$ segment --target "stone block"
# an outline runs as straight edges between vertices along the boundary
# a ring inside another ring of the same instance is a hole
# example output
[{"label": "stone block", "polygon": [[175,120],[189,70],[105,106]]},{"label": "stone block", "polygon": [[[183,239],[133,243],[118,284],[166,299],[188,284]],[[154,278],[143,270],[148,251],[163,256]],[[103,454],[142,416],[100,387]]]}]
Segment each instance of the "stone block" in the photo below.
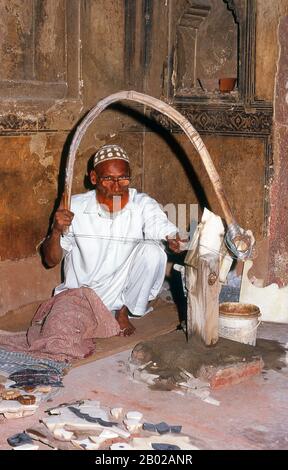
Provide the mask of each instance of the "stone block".
[{"label": "stone block", "polygon": [[205,381],[205,380],[209,382],[211,389],[218,389],[222,388],[242,382],[252,377],[260,374],[263,368],[264,364],[263,360],[260,358],[255,358],[255,360],[248,362],[239,362],[232,365],[215,367],[213,366],[206,367],[204,366],[200,369],[200,373],[199,378]]}]

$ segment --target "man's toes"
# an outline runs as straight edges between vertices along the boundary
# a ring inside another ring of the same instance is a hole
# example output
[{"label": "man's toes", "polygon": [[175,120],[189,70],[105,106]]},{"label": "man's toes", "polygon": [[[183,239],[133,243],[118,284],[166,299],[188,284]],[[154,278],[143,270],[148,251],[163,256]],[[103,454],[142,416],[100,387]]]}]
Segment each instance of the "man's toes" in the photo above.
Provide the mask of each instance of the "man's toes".
[{"label": "man's toes", "polygon": [[132,327],[127,327],[124,331],[124,336],[129,336],[133,334],[135,330],[135,328],[131,326]]}]

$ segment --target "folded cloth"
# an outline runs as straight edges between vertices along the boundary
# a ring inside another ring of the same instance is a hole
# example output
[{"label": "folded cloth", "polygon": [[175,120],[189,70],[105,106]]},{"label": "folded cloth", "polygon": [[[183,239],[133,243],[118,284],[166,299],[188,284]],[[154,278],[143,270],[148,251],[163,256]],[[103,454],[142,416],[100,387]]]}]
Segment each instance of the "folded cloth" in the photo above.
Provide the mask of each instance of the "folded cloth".
[{"label": "folded cloth", "polygon": [[91,355],[95,349],[94,338],[103,338],[118,335],[120,331],[119,324],[94,291],[86,287],[69,289],[58,294],[42,304],[38,309],[27,332],[12,334],[0,331],[0,347],[12,351],[21,351],[37,357],[51,358],[60,361],[71,361]]}]

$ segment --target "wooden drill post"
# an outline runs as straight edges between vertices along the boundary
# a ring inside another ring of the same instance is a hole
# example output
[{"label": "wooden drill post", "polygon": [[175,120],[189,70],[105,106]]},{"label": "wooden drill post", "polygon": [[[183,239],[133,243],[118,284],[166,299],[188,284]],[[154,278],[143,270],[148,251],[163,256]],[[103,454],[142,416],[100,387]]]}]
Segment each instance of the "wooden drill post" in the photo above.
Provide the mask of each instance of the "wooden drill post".
[{"label": "wooden drill post", "polygon": [[207,257],[203,256],[198,258],[197,268],[190,266],[186,266],[186,285],[188,292],[187,321],[187,333],[189,338],[194,334],[199,335],[207,346],[217,343],[218,339],[219,300],[220,289],[219,274],[219,257]]}]

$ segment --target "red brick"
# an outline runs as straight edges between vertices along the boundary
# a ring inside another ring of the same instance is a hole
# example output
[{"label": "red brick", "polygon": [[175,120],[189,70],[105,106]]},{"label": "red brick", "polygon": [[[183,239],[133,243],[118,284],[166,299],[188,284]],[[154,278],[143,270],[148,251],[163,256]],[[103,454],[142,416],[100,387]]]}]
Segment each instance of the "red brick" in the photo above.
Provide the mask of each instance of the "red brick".
[{"label": "red brick", "polygon": [[199,379],[208,380],[212,389],[217,389],[242,382],[249,379],[251,377],[260,374],[262,370],[264,364],[261,358],[248,363],[246,361],[245,363],[241,362],[225,367],[209,368],[209,375],[203,368],[203,374],[200,373]]}]

